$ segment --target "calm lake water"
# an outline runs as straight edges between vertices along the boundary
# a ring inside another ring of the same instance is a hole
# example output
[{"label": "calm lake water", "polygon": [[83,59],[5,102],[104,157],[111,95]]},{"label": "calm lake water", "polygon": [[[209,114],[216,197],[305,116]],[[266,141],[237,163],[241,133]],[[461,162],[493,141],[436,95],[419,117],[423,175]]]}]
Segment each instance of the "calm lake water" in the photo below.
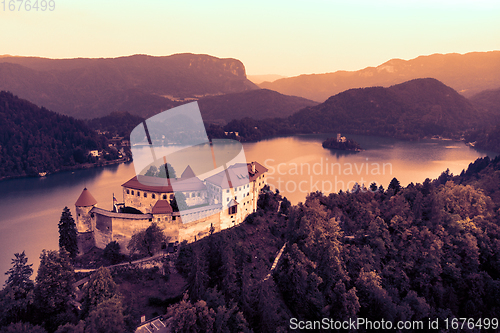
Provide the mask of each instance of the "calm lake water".
[{"label": "calm lake water", "polygon": [[[304,200],[307,193],[318,190],[328,193],[351,189],[354,183],[363,183],[368,187],[372,181],[387,187],[391,179],[395,176],[404,187],[411,182],[422,182],[427,178],[436,178],[448,167],[453,174],[459,173],[478,157],[493,155],[487,152],[479,152],[466,146],[461,142],[442,140],[425,140],[417,142],[409,142],[379,137],[350,135],[346,137],[356,140],[365,150],[358,153],[335,151],[322,148],[321,143],[328,135],[299,136],[276,138],[255,143],[247,143],[243,145],[247,161],[258,161],[269,169],[268,182],[276,188],[294,204]],[[74,205],[83,188],[87,187],[98,202],[97,206],[106,209],[111,209],[113,192],[121,202],[121,185],[136,174],[132,163],[102,168],[61,173],[42,178],[17,179],[0,182],[2,197],[0,205],[0,285],[5,281],[5,273],[11,266],[11,260],[16,252],[25,251],[36,273],[41,249],[58,249],[58,223],[63,208],[68,205],[74,217],[75,209]]]}]

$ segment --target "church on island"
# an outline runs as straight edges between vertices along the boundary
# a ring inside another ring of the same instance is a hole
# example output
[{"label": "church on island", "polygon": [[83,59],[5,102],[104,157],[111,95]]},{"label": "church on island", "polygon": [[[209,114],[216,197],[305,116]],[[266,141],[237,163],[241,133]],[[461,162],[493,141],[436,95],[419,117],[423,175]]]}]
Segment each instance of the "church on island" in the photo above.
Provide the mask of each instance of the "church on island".
[{"label": "church on island", "polygon": [[[92,247],[103,248],[112,241],[117,241],[124,252],[133,234],[147,228],[153,221],[162,229],[171,243],[186,241],[191,242],[207,236],[212,228],[216,232],[232,227],[240,223],[250,214],[256,211],[259,192],[267,183],[266,173],[268,170],[257,162],[235,164],[222,171],[203,180],[196,177],[190,166],[186,167],[180,178],[171,178],[163,187],[153,183],[149,184],[139,175],[122,184],[123,202],[119,204],[114,197],[113,212],[97,207],[97,202],[88,189],[84,188],[76,203],[76,223],[78,234],[79,253],[87,253]],[[181,211],[174,210],[171,203],[180,191],[185,199],[185,204],[188,208]]]}]

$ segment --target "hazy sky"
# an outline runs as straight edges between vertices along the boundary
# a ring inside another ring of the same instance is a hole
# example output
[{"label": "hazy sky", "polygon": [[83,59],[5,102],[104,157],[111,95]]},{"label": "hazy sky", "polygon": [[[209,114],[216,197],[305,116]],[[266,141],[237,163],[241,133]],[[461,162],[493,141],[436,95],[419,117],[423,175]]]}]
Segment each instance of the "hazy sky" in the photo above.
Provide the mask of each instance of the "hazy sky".
[{"label": "hazy sky", "polygon": [[0,2],[0,54],[41,56],[55,58],[90,57],[114,57],[134,54],[167,55],[187,52],[208,54],[219,57],[237,58],[243,62],[248,74],[278,74],[290,76],[308,73],[321,73],[339,70],[355,70],[370,66],[376,66],[392,58],[410,59],[424,54],[500,50],[500,1],[442,0],[331,1],[327,0],[247,1],[234,0],[228,1],[169,1],[159,0],[139,1],[55,0],[55,11],[26,11],[23,4],[18,12],[20,1],[16,1],[16,11],[8,11],[9,0],[5,0],[5,10]]}]

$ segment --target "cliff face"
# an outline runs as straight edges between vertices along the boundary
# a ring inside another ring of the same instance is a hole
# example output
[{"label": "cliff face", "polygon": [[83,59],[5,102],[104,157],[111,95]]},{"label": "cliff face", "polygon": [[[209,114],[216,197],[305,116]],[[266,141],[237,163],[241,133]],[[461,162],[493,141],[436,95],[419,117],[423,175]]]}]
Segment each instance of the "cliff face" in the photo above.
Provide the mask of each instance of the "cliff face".
[{"label": "cliff face", "polygon": [[91,118],[108,115],[112,112],[125,111],[141,116],[147,117],[190,100],[205,96],[217,95],[258,89],[258,87],[247,79],[244,66],[238,59],[222,59],[206,55],[188,54],[177,54],[172,56],[158,57],[143,55],[103,59],[52,59],[28,57],[0,57],[0,90],[7,90],[21,97],[60,113],[80,118]]}]

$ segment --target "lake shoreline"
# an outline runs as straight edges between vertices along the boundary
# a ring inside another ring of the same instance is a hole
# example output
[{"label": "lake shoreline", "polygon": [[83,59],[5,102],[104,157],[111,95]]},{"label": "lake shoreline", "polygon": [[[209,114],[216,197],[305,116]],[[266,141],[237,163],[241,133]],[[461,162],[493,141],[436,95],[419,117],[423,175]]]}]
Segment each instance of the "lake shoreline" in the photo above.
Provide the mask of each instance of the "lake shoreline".
[{"label": "lake shoreline", "polygon": [[125,163],[131,162],[133,158],[129,157],[125,157],[120,159],[102,162],[90,163],[81,164],[73,166],[68,166],[61,168],[49,173],[48,172],[41,175],[36,176],[26,175],[10,176],[0,177],[0,182],[8,180],[18,179],[35,178],[41,178],[60,173],[70,171],[83,170],[87,169],[98,168]]}]

